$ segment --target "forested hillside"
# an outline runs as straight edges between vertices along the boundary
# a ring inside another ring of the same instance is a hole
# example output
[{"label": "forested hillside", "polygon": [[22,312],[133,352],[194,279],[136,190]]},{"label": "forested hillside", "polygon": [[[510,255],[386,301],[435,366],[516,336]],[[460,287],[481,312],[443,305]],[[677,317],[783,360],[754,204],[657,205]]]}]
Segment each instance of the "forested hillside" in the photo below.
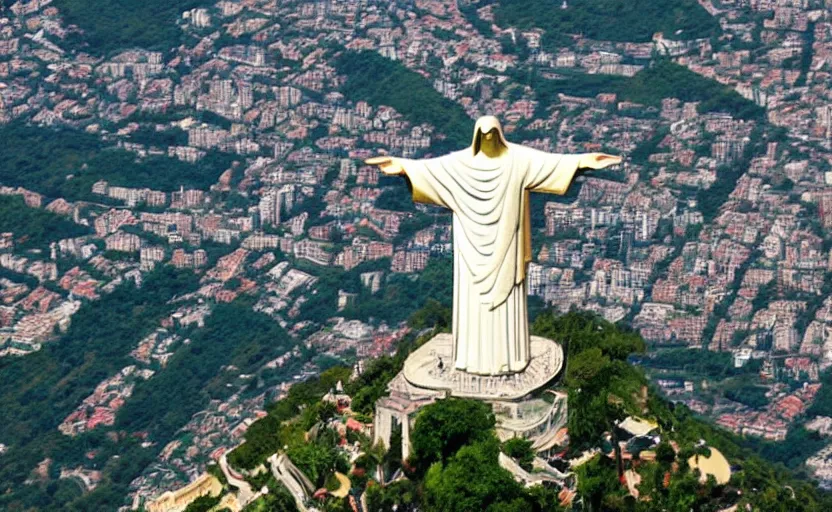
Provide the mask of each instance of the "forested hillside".
[{"label": "forested hillside", "polygon": [[62,197],[68,200],[102,200],[91,194],[91,187],[96,181],[104,180],[113,185],[128,187],[144,187],[165,191],[178,190],[181,186],[207,189],[230,165],[234,159],[226,155],[213,154],[197,163],[190,163],[166,156],[155,156],[139,159],[131,152],[109,147],[96,136],[64,128],[56,129],[44,128],[15,123],[0,127],[0,163],[0,182],[7,185],[24,187],[51,197]]},{"label": "forested hillside", "polygon": [[496,19],[499,24],[528,28],[541,28],[547,32],[543,43],[551,48],[569,41],[569,36],[578,35],[598,40],[642,42],[650,40],[656,32],[662,32],[666,37],[683,39],[706,38],[718,33],[719,25],[696,0],[595,0],[591,1],[569,0],[563,2],[544,0],[500,0],[497,4]]},{"label": "forested hillside", "polygon": [[135,47],[164,50],[178,45],[183,40],[183,33],[176,23],[182,12],[207,3],[201,0],[101,0],[94,2],[82,0],[57,0],[53,3],[61,10],[67,22],[79,26],[83,31],[83,35],[74,37],[74,45],[78,48],[97,55],[105,55],[116,50]]},{"label": "forested hillside", "polygon": [[0,232],[9,232],[14,233],[16,245],[25,249],[32,248],[46,249],[51,242],[55,242],[61,239],[85,235],[90,233],[91,229],[74,223],[69,219],[45,210],[26,207],[23,197],[0,196]]},{"label": "forested hillside", "polygon": [[445,149],[457,150],[470,143],[469,130],[472,121],[459,104],[441,96],[424,77],[399,63],[385,58],[374,52],[364,51],[360,52],[345,52],[335,60],[335,66],[339,73],[347,76],[347,82],[343,88],[344,93],[355,101],[365,101],[373,105],[389,105],[404,115],[406,119],[415,125],[425,123],[436,127],[438,133],[448,136],[444,144],[434,145],[435,152]]},{"label": "forested hillside", "polygon": [[[630,356],[645,349],[640,336],[587,314],[570,313],[561,317],[545,311],[532,327],[535,334],[561,340],[568,352],[567,369],[558,387],[569,394],[569,443],[564,449],[565,457],[576,458],[584,451],[602,447],[605,436],[627,417],[636,415],[658,423],[661,439],[652,461],[624,462],[641,476],[640,499],[634,499],[623,485],[613,456],[599,454],[577,468],[577,502],[592,511],[632,511],[721,510],[734,505],[760,511],[824,511],[832,504],[829,497],[818,492],[812,484],[797,479],[784,468],[771,466],[750,450],[742,447],[740,440],[697,419],[686,406],[667,403],[651,391],[645,395],[643,389],[650,386],[640,369],[627,362]],[[530,443],[517,439],[501,444],[494,433],[495,419],[490,407],[482,402],[450,398],[421,409],[411,432],[411,457],[402,465],[396,458],[401,452],[380,447],[366,448],[350,471],[353,484],[366,489],[369,512],[388,510],[395,505],[398,511],[550,511],[563,509],[556,489],[538,486],[525,488],[497,463],[501,450],[524,466],[531,462]],[[268,416],[253,424],[244,442],[228,459],[239,468],[251,471],[272,453],[285,452],[319,486],[328,481],[334,471],[345,472],[350,468],[338,448],[338,434],[322,430],[339,415],[329,403],[318,400],[339,381],[347,382],[348,368],[330,370],[319,378],[293,387],[288,397],[270,406]],[[375,360],[360,378],[347,384],[344,391],[351,396],[354,416],[367,422],[373,411],[373,402],[383,395],[386,383],[399,371],[413,343],[407,343],[396,356]],[[729,483],[702,482],[687,461],[696,454],[707,455],[709,449],[718,449],[729,461],[733,472]],[[373,478],[379,465],[385,475],[403,468],[408,479],[382,485]],[[329,510],[341,510],[347,503],[330,497],[322,503]],[[260,504],[273,503],[267,497]]]}]

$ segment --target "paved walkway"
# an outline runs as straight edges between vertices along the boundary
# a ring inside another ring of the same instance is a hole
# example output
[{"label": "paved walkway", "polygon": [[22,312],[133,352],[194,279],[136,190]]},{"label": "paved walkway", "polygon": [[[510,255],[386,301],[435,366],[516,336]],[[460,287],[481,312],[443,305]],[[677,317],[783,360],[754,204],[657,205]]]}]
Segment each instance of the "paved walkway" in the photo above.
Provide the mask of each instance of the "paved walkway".
[{"label": "paved walkway", "polygon": [[220,467],[228,482],[231,485],[238,488],[237,498],[241,508],[244,508],[253,500],[260,496],[260,492],[254,492],[249,484],[238,475],[235,474],[232,469],[228,466],[226,454],[222,454],[219,461]]}]

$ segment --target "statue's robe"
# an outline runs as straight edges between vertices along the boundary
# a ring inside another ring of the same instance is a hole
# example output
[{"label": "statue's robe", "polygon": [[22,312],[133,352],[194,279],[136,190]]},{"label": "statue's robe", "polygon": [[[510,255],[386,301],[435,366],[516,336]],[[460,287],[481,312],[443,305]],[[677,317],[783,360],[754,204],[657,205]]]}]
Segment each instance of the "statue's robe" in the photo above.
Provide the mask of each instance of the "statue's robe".
[{"label": "statue's robe", "polygon": [[454,363],[456,368],[470,373],[496,375],[522,371],[530,361],[530,343],[527,312],[526,267],[531,258],[531,244],[529,191],[565,194],[579,165],[580,155],[551,154],[508,142],[508,150],[498,157],[490,158],[483,153],[474,156],[471,148],[437,158],[422,160],[399,159],[409,180],[414,201],[443,206],[453,211],[454,260],[454,294],[453,313]]}]

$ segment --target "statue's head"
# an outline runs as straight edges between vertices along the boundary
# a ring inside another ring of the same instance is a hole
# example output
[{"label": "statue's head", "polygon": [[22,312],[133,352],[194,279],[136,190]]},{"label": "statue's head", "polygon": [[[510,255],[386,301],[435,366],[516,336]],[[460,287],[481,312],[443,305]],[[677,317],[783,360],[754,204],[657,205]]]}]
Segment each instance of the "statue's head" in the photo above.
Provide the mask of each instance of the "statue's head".
[{"label": "statue's head", "polygon": [[478,119],[475,126],[472,146],[473,154],[476,156],[480,151],[484,151],[488,156],[497,156],[503,149],[507,149],[508,144],[503,134],[500,122],[495,116],[483,116]]}]

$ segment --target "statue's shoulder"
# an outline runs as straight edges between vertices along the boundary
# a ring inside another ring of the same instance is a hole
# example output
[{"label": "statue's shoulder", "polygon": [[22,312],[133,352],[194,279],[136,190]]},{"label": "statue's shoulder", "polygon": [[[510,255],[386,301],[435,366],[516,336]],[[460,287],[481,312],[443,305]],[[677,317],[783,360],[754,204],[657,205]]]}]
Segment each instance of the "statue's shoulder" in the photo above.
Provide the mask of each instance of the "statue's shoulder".
[{"label": "statue's shoulder", "polygon": [[510,151],[516,153],[543,153],[543,152],[534,148],[527,146],[515,143],[509,142],[508,145]]},{"label": "statue's shoulder", "polygon": [[528,146],[513,143],[509,143],[509,150],[516,156],[523,156],[528,159],[535,160],[548,160],[552,158],[559,158],[563,155],[556,153],[551,153]]},{"label": "statue's shoulder", "polygon": [[444,165],[447,165],[455,163],[463,163],[470,164],[472,161],[472,157],[470,149],[462,149],[445,154],[431,159],[437,161],[442,161]]},{"label": "statue's shoulder", "polygon": [[466,148],[460,150],[454,151],[444,156],[458,160],[469,160],[473,157],[471,148]]}]

